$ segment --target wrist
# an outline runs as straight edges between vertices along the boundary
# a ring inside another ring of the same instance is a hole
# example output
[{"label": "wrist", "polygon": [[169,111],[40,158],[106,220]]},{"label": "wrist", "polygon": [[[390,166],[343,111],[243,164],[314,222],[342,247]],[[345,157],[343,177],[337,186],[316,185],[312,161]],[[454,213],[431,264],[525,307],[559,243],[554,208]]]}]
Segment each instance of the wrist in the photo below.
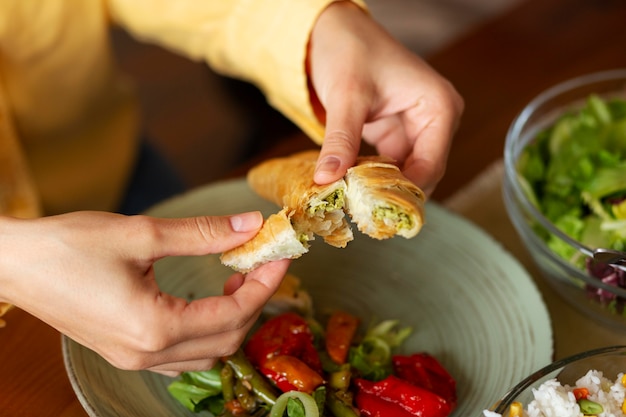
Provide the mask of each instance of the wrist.
[{"label": "wrist", "polygon": [[16,228],[17,224],[25,220],[5,216],[0,216],[0,254],[3,254],[0,257],[0,316],[9,310],[7,304],[14,304],[13,295],[17,279],[16,272],[20,270],[14,266],[21,262],[17,259],[15,251],[16,241],[13,237],[20,233]]},{"label": "wrist", "polygon": [[[5,301],[3,292],[3,288],[6,291],[8,284],[3,277],[2,268],[1,264],[4,257],[0,257],[0,328],[5,327],[6,323],[3,317],[14,306],[10,303]],[[0,215],[0,236],[2,236],[2,232],[6,223],[8,218]],[[4,243],[2,238],[0,237],[0,253],[7,254],[6,250],[3,249]]]}]

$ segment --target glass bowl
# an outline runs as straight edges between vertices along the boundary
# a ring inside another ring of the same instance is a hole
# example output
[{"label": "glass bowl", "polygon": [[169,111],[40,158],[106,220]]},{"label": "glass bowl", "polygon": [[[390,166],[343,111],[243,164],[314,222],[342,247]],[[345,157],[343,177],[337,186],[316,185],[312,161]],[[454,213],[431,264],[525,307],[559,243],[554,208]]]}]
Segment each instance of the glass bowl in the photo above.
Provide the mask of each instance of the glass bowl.
[{"label": "glass bowl", "polygon": [[[576,381],[583,377],[591,370],[602,372],[602,376],[611,381],[618,381],[618,376],[626,372],[626,346],[610,346],[587,351],[556,361],[530,375],[514,387],[488,410],[501,416],[517,415],[510,412],[511,405],[517,402],[526,410],[529,404],[535,397],[535,390],[548,381],[555,379],[562,385],[576,387]],[[493,414],[482,412],[481,417]],[[619,398],[620,406],[623,402],[623,398]]]},{"label": "glass bowl", "polygon": [[[504,152],[504,163],[503,198],[507,212],[514,226],[542,275],[556,292],[574,307],[597,321],[617,330],[626,330],[626,289],[605,283],[589,274],[586,267],[575,264],[556,254],[541,236],[552,235],[564,245],[570,246],[580,253],[583,258],[591,258],[596,248],[587,247],[568,236],[547,219],[530,199],[517,168],[518,161],[524,149],[542,132],[566,112],[579,110],[585,105],[590,95],[594,94],[604,99],[617,98],[626,99],[626,68],[590,74],[561,83],[543,92],[529,103],[514,120],[507,134]],[[626,279],[625,267],[617,267],[613,270],[619,278]]]}]

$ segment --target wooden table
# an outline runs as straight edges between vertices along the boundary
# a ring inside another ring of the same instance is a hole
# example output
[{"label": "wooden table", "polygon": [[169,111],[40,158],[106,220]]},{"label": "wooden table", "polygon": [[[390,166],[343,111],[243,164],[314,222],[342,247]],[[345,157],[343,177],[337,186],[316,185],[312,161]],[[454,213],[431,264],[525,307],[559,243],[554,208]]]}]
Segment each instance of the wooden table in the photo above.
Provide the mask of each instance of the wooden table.
[{"label": "wooden table", "polygon": [[[626,3],[622,0],[525,0],[516,8],[474,30],[428,59],[435,68],[452,81],[466,100],[466,111],[451,154],[446,176],[433,196],[434,200],[442,200],[460,189],[493,162],[501,158],[505,135],[509,124],[526,103],[543,89],[568,78],[595,71],[626,67],[626,30]],[[86,415],[73,392],[65,373],[61,354],[59,333],[19,309],[8,313],[8,327],[0,331],[0,416],[74,417]],[[308,140],[300,136],[282,143],[270,152],[274,155],[283,154],[310,146]]]}]

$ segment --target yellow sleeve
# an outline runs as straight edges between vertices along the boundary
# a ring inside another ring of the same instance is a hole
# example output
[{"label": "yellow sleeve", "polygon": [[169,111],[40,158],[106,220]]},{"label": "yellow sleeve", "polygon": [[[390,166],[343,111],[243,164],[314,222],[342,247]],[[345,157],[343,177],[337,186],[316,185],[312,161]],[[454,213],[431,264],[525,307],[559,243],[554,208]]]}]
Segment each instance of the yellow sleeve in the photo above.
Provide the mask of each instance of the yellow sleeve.
[{"label": "yellow sleeve", "polygon": [[[109,0],[111,18],[139,38],[174,50],[196,60],[204,60],[215,70],[225,75],[251,82],[261,89],[270,103],[288,117],[316,142],[320,143],[323,138],[323,128],[314,115],[309,98],[305,68],[307,45],[313,25],[319,15],[333,0],[175,0]],[[364,8],[363,0],[351,0]]]}]

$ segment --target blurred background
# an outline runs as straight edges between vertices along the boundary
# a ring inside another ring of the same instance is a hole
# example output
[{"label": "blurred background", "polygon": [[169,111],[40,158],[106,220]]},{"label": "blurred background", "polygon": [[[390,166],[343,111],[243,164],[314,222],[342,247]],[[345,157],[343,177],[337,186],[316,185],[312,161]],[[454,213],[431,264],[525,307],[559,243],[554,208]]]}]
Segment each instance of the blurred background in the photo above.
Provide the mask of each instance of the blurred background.
[{"label": "blurred background", "polygon": [[[188,60],[158,47],[139,43],[122,30],[116,29],[113,34],[115,48],[121,66],[135,79],[144,115],[144,130],[153,142],[175,166],[188,186],[193,187],[222,178],[244,161],[263,149],[276,144],[298,131],[294,125],[270,107],[257,89],[251,85],[217,75],[205,64]],[[368,4],[374,17],[409,48],[425,58],[459,36],[524,0],[369,0]]]}]

